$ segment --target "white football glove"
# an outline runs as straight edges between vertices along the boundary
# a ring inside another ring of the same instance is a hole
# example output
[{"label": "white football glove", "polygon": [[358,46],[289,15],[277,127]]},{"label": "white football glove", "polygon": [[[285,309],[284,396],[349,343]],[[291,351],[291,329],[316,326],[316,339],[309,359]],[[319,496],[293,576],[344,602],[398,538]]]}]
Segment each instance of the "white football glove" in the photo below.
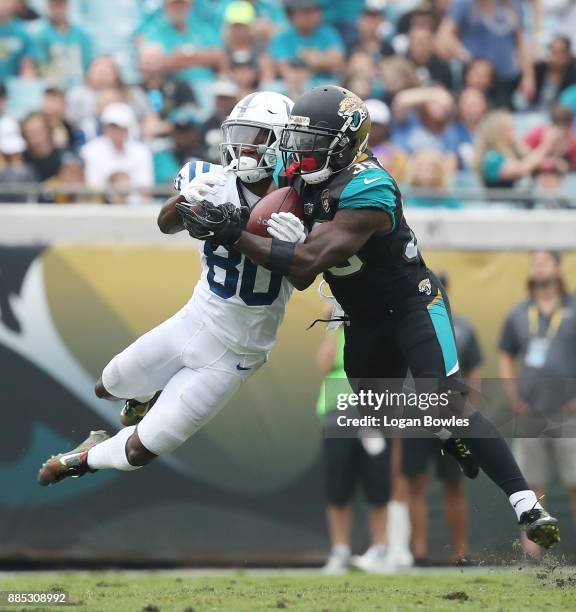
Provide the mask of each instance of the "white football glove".
[{"label": "white football glove", "polygon": [[182,189],[181,194],[189,204],[200,202],[206,200],[208,196],[215,195],[218,188],[226,184],[226,178],[222,173],[209,172],[207,173],[198,175],[186,185]]},{"label": "white football glove", "polygon": [[298,244],[304,242],[306,238],[306,233],[305,228],[301,220],[292,213],[284,212],[273,213],[267,223],[267,230],[270,235],[276,239]]}]

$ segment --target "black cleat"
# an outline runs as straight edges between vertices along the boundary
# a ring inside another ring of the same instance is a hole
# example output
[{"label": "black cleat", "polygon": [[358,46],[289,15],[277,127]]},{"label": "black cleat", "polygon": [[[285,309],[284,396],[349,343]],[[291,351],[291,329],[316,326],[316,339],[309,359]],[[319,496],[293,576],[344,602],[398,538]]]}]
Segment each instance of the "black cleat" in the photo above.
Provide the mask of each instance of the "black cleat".
[{"label": "black cleat", "polygon": [[450,438],[443,445],[442,453],[449,455],[456,460],[465,476],[471,479],[475,479],[479,473],[479,465],[463,440],[459,438]]},{"label": "black cleat", "polygon": [[520,527],[524,530],[528,539],[541,546],[547,549],[560,542],[560,530],[557,519],[553,517],[543,509],[533,508],[534,509],[522,513],[519,522]]}]

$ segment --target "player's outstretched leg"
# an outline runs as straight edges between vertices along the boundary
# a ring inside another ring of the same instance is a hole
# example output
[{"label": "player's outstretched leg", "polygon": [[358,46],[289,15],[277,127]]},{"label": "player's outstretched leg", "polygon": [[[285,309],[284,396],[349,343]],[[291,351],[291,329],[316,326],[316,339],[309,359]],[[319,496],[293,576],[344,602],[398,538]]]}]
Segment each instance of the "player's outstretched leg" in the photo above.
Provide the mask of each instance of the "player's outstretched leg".
[{"label": "player's outstretched leg", "polygon": [[87,473],[97,471],[89,466],[87,460],[90,449],[103,442],[109,439],[109,434],[104,431],[92,431],[87,439],[74,449],[70,451],[58,454],[51,457],[42,465],[38,473],[38,483],[43,486],[53,485],[68,477],[80,477]]}]

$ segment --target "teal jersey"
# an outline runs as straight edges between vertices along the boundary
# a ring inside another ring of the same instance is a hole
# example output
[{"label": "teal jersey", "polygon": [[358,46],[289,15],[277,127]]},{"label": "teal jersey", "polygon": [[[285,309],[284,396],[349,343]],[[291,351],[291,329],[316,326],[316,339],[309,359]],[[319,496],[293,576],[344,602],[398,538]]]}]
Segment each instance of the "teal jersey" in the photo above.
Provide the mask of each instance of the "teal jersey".
[{"label": "teal jersey", "polygon": [[[191,11],[186,30],[182,31],[175,29],[162,11],[160,11],[143,22],[136,34],[142,37],[146,43],[155,43],[161,46],[165,52],[171,53],[184,47],[204,49],[211,48],[219,48],[221,44],[221,38],[219,34],[219,24],[215,22],[204,22],[198,18],[196,11]],[[202,66],[195,66],[176,73],[180,78],[189,82],[213,80],[214,72],[209,68]]]},{"label": "teal jersey", "polygon": [[361,15],[364,7],[364,0],[323,0],[323,11],[326,21],[333,23],[346,22],[353,24],[355,24]]},{"label": "teal jersey", "polygon": [[83,82],[85,74],[92,59],[92,48],[90,39],[86,32],[75,26],[71,25],[67,32],[62,32],[54,27],[52,23],[48,21],[41,25],[35,36],[38,58],[42,74],[50,83],[54,83],[63,88],[68,88]]},{"label": "teal jersey", "polygon": [[[302,52],[309,50],[316,50],[324,52],[330,50],[337,50],[344,54],[345,50],[344,44],[340,35],[334,27],[328,24],[322,24],[308,36],[303,36],[291,25],[274,37],[269,46],[268,50],[271,56],[275,61],[279,62],[283,61],[290,62],[297,60]],[[316,76],[324,76],[329,73],[317,72]]]},{"label": "teal jersey", "polygon": [[402,197],[396,182],[371,154],[366,154],[356,163],[335,175],[328,182],[318,185],[308,185],[298,178],[294,185],[299,190],[303,205],[305,222],[312,230],[316,224],[332,220],[339,210],[379,209],[390,217],[391,227],[388,232],[376,232],[348,261],[325,272],[325,277],[333,294],[350,317],[377,313],[384,308],[394,308],[408,299],[424,297],[421,293],[427,270],[418,248],[416,237],[404,218]]},{"label": "teal jersey", "polygon": [[0,23],[0,81],[19,76],[20,72],[20,64],[23,59],[28,58],[36,61],[36,52],[32,38],[21,21],[16,18],[6,23]]}]

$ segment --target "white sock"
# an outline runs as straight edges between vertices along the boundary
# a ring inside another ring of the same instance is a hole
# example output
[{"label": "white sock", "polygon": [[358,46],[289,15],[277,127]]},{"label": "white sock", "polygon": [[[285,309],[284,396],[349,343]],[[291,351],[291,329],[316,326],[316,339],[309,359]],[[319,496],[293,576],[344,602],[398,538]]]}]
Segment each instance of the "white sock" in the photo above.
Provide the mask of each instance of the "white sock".
[{"label": "white sock", "polygon": [[387,539],[389,551],[400,552],[410,552],[410,544],[411,530],[408,504],[397,500],[393,500],[388,503],[387,512]]},{"label": "white sock", "polygon": [[534,508],[543,509],[538,501],[535,493],[531,490],[524,490],[512,494],[509,498],[511,504],[516,513],[518,519],[519,521],[523,512],[529,511]]},{"label": "white sock", "polygon": [[345,545],[336,545],[332,547],[331,554],[334,555],[341,556],[345,556],[349,557],[351,555],[351,551],[349,546]]},{"label": "white sock", "polygon": [[136,429],[135,425],[121,430],[113,437],[95,446],[89,450],[87,460],[88,464],[91,469],[116,469],[122,471],[132,471],[138,469],[142,466],[134,466],[129,463],[127,459],[125,447],[128,439]]},{"label": "white sock", "polygon": [[139,396],[132,398],[136,401],[141,404],[144,404],[148,402],[154,397],[155,393],[151,393],[151,394]]}]

